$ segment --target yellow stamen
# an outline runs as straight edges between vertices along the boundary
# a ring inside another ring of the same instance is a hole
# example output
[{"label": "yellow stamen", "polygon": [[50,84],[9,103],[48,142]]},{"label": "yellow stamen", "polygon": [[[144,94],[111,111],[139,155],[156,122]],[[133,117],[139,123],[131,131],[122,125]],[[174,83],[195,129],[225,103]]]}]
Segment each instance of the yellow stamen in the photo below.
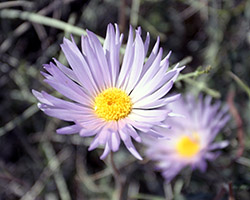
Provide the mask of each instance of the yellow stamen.
[{"label": "yellow stamen", "polygon": [[178,141],[176,145],[176,149],[180,156],[184,157],[189,158],[197,154],[200,150],[200,144],[199,137],[197,133],[193,133],[195,134],[192,134],[192,137],[186,136],[182,136]]},{"label": "yellow stamen", "polygon": [[109,88],[100,93],[95,99],[94,109],[97,116],[106,120],[106,121],[110,121],[114,120],[117,121],[128,116],[132,109],[132,103],[130,98],[123,90],[116,88]]}]

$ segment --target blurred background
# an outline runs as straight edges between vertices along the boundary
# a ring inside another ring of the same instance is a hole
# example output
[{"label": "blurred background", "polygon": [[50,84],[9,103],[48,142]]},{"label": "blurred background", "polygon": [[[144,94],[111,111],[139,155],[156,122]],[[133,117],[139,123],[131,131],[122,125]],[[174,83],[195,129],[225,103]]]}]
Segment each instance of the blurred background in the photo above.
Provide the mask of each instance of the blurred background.
[{"label": "blurred background", "polygon": [[[96,199],[115,199],[115,184],[109,159],[103,161],[99,159],[102,149],[98,149],[91,152],[86,151],[92,138],[81,138],[77,135],[67,136],[56,135],[55,130],[68,123],[47,116],[38,110],[35,99],[31,93],[31,89],[42,90],[53,93],[52,88],[42,82],[43,78],[39,71],[43,71],[42,65],[51,61],[54,56],[62,63],[67,64],[65,58],[60,49],[63,37],[69,38],[72,33],[77,43],[84,29],[88,29],[105,38],[106,27],[108,23],[118,23],[121,31],[125,36],[126,42],[129,24],[134,27],[141,26],[143,38],[148,31],[151,36],[151,49],[159,35],[165,56],[172,49],[171,64],[179,62],[187,66],[172,91],[183,93],[192,93],[196,95],[201,92],[214,97],[229,105],[232,118],[228,125],[217,139],[226,139],[230,141],[230,145],[224,150],[219,158],[208,166],[207,172],[202,174],[198,171],[191,172],[187,169],[174,179],[171,184],[166,185],[160,173],[154,171],[153,163],[146,160],[139,162],[132,157],[125,148],[121,148],[119,152],[114,154],[114,159],[119,170],[126,178],[123,199],[144,199],[161,200],[172,197],[179,200],[208,200],[233,199],[246,200],[250,199],[250,87],[250,0],[110,0],[93,0],[89,1],[73,0],[36,0],[32,1],[0,1],[0,200],[20,199],[24,200],[39,199],[53,200]],[[40,16],[45,16],[68,23],[63,25],[58,21],[49,20]],[[138,150],[142,152],[142,145],[137,145]]]}]

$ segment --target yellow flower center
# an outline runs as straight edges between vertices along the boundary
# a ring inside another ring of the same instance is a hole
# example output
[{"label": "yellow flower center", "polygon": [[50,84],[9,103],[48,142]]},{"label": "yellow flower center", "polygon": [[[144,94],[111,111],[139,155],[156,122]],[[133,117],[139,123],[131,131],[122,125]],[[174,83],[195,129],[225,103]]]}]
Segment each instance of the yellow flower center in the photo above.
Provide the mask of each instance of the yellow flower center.
[{"label": "yellow flower center", "polygon": [[116,88],[109,88],[100,93],[95,99],[94,109],[97,116],[106,120],[106,121],[110,121],[115,120],[117,121],[128,116],[132,109],[132,104],[131,99],[123,90]]},{"label": "yellow flower center", "polygon": [[198,133],[197,135],[196,133],[191,136],[193,137],[186,136],[182,136],[178,141],[176,145],[176,149],[180,156],[184,157],[189,158],[197,154],[200,150],[200,143]]}]

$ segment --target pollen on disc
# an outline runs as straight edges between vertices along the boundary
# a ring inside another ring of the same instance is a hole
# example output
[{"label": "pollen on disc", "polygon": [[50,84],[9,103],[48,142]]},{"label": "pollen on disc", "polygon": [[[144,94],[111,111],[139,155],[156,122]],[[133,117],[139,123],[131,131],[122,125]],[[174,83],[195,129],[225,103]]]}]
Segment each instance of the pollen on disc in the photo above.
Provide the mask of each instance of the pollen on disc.
[{"label": "pollen on disc", "polygon": [[107,121],[111,121],[113,120],[117,121],[128,116],[130,113],[132,108],[132,104],[131,99],[124,91],[118,88],[110,88],[105,90],[96,96],[95,101],[94,108],[95,112],[99,118],[101,118]]},{"label": "pollen on disc", "polygon": [[176,145],[176,149],[179,155],[183,157],[191,157],[195,155],[199,152],[200,148],[200,146],[199,139],[195,138],[191,138],[187,136],[182,136],[178,141]]}]

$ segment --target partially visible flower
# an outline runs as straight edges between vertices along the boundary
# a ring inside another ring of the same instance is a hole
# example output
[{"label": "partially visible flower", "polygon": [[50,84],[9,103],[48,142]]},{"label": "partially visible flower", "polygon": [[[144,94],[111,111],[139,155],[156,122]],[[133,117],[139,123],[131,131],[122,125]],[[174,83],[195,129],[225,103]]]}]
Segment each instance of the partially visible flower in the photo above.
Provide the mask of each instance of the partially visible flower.
[{"label": "partially visible flower", "polygon": [[203,99],[202,97],[197,101],[195,101],[194,97],[189,96],[185,99],[181,99],[170,104],[169,104],[168,108],[181,115],[165,119],[166,123],[171,126],[171,129],[167,129],[159,127],[154,131],[162,132],[167,137],[164,139],[145,138],[145,142],[147,146],[146,153],[147,157],[157,162],[157,169],[159,169],[166,180],[170,181],[179,173],[181,169],[187,166],[191,166],[193,169],[198,168],[203,172],[206,170],[207,164],[206,160],[214,160],[220,153],[213,150],[224,148],[228,145],[228,141],[214,142],[214,140],[219,131],[223,128],[229,119],[229,115],[227,113],[227,107],[220,108],[220,103],[219,101],[214,104],[211,104],[212,97],[208,96]]},{"label": "partially visible flower", "polygon": [[104,159],[110,151],[118,151],[121,139],[129,151],[138,159],[142,159],[132,143],[131,137],[138,142],[141,142],[141,138],[138,134],[138,130],[142,132],[148,132],[153,126],[158,125],[168,116],[165,106],[170,102],[175,100],[179,96],[166,97],[173,84],[182,68],[175,67],[171,70],[167,72],[170,53],[161,61],[163,50],[159,46],[159,37],[146,62],[145,59],[148,49],[150,37],[147,35],[145,42],[142,41],[140,28],[137,28],[134,39],[132,27],[130,27],[128,39],[122,63],[120,67],[120,49],[123,39],[123,35],[119,33],[118,26],[109,24],[107,30],[105,41],[103,47],[94,33],[87,31],[87,36],[82,36],[81,41],[81,52],[73,40],[64,39],[63,43],[61,47],[71,68],[67,68],[55,59],[55,63],[46,64],[44,67],[48,73],[41,72],[45,78],[45,82],[71,101],[60,99],[43,92],[32,91],[40,102],[38,107],[48,115],[62,120],[74,122],[74,124],[57,130],[58,134],[69,134],[78,133],[83,137],[95,136],[88,150],[93,150],[100,145],[104,145],[104,151],[100,159]]}]

